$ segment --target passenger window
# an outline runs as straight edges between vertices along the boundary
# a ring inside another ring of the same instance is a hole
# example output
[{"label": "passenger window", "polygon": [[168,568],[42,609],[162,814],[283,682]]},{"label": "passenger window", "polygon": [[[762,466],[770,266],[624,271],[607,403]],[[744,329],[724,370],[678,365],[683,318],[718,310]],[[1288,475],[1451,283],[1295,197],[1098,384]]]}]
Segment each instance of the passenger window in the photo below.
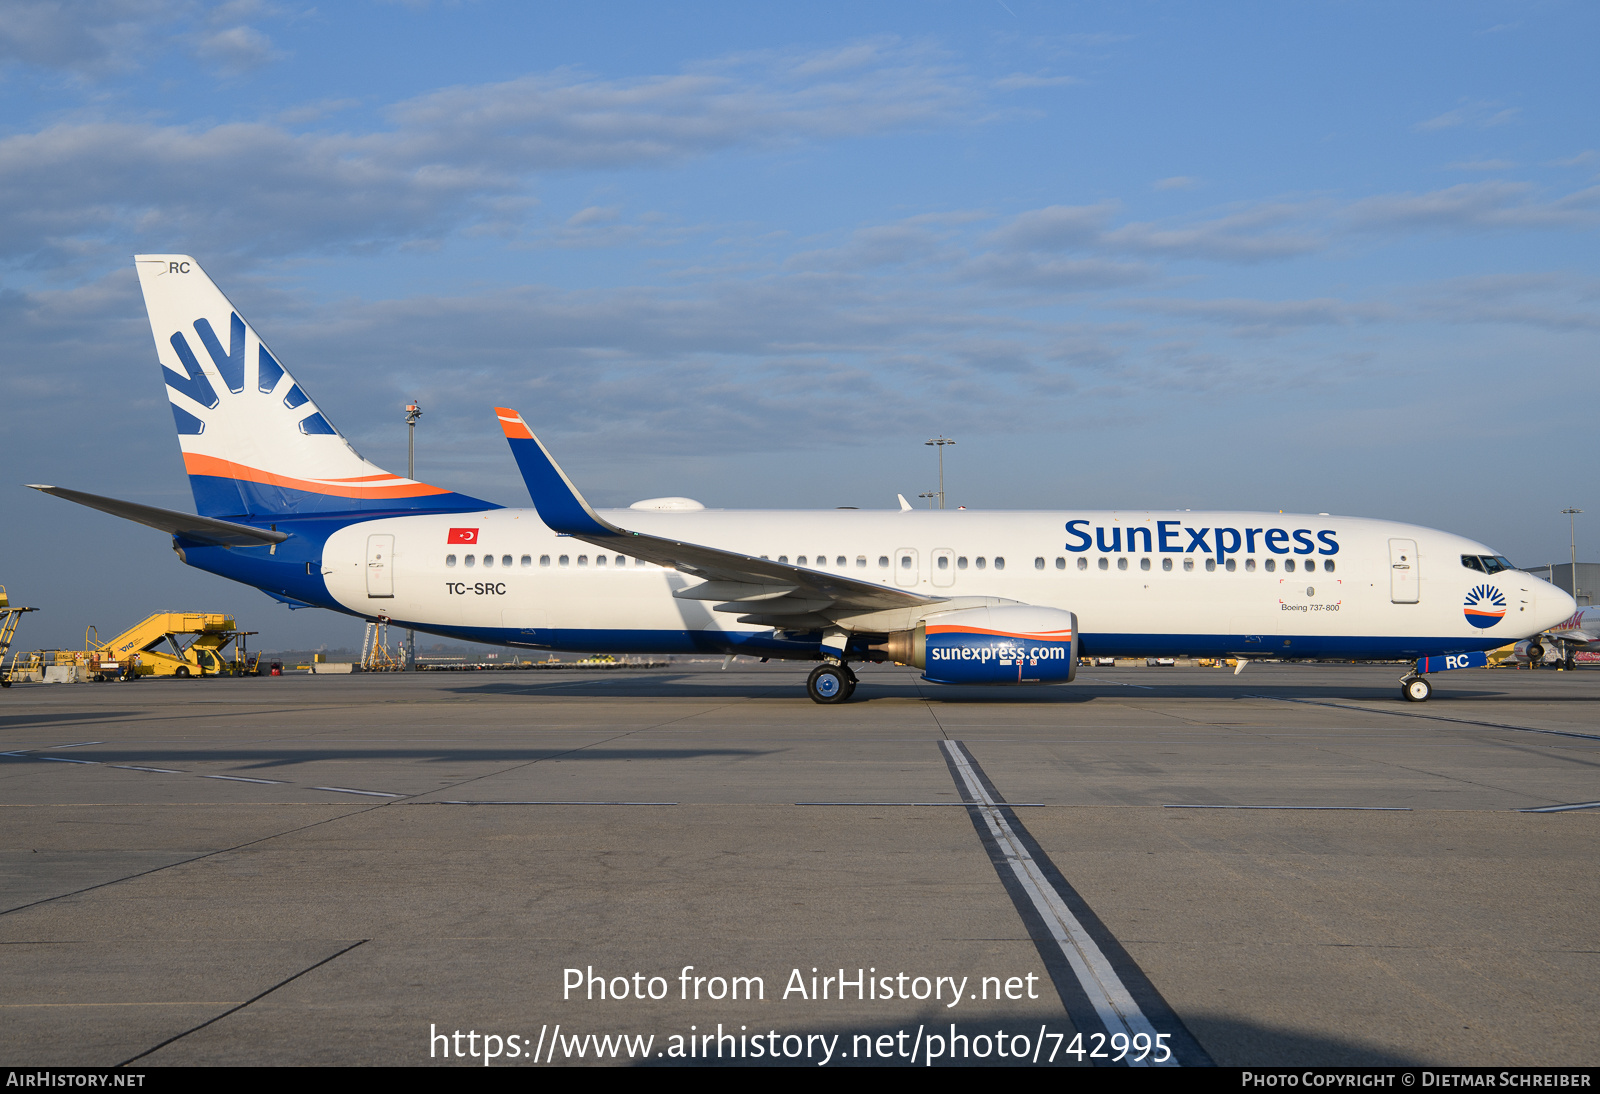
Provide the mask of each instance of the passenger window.
[{"label": "passenger window", "polygon": [[1002,557],[996,557],[994,560],[994,568],[998,570],[1004,570],[1006,563],[1005,559]]},{"label": "passenger window", "polygon": [[580,567],[585,567],[588,563],[588,555],[581,555],[577,557],[577,565]]},{"label": "passenger window", "polygon": [[1295,560],[1291,559],[1286,559],[1284,562],[1284,568],[1285,572],[1294,572],[1296,568]]},{"label": "passenger window", "polygon": [[603,567],[607,565],[607,556],[601,555],[596,557],[596,567]]},{"label": "passenger window", "polygon": [[1103,571],[1109,569],[1109,562],[1107,558],[1102,556],[1103,557],[1098,558],[1097,564],[1099,569]]},{"label": "passenger window", "polygon": [[1335,565],[1333,559],[1328,559],[1323,562],[1323,570],[1330,573],[1335,571]]},{"label": "passenger window", "polygon": [[1117,568],[1121,571],[1126,571],[1128,567],[1128,561],[1126,557],[1119,557],[1117,560]]},{"label": "passenger window", "polygon": [[986,565],[986,561],[984,557],[980,556],[975,559],[975,567],[979,570],[985,569]]},{"label": "passenger window", "polygon": [[490,555],[485,555],[483,558],[483,565],[487,568],[491,568],[494,566],[495,562],[494,556]]},{"label": "passenger window", "polygon": [[464,556],[463,563],[464,566],[470,568],[475,566],[475,556],[470,554]]},{"label": "passenger window", "polygon": [[1036,570],[1044,570],[1046,566],[1045,559],[1042,557],[1036,557],[1034,561],[1034,566]]},{"label": "passenger window", "polygon": [[803,566],[807,565],[807,556],[797,556],[796,563],[798,565]]},{"label": "passenger window", "polygon": [[968,560],[966,556],[960,556],[957,560],[956,565],[957,569],[964,570],[968,567]]},{"label": "passenger window", "polygon": [[836,561],[836,566],[843,569],[847,564],[847,560],[845,556],[837,556]]},{"label": "passenger window", "polygon": [[1162,563],[1162,568],[1164,572],[1170,572],[1173,568],[1173,560],[1170,558],[1163,558]]},{"label": "passenger window", "polygon": [[900,559],[900,567],[903,569],[912,569],[912,557],[909,555],[902,555]]},{"label": "passenger window", "polygon": [[615,558],[615,566],[621,567],[626,565],[626,557],[618,554]]},{"label": "passenger window", "polygon": [[866,556],[857,556],[856,561],[856,568],[866,568],[868,563]]},{"label": "passenger window", "polygon": [[540,556],[539,563],[541,567],[547,567],[551,565],[551,556],[547,554]]},{"label": "passenger window", "polygon": [[1058,557],[1055,560],[1055,568],[1059,570],[1064,570],[1066,567],[1066,561],[1064,557]]},{"label": "passenger window", "polygon": [[1229,572],[1234,572],[1237,567],[1237,561],[1231,558],[1225,561],[1225,569]]},{"label": "passenger window", "polygon": [[787,564],[789,560],[786,555],[780,555],[777,560],[782,564]]},{"label": "passenger window", "polygon": [[520,566],[526,568],[532,566],[532,559],[531,555],[522,555],[520,559]]},{"label": "passenger window", "polygon": [[1276,560],[1269,558],[1264,561],[1264,567],[1267,572],[1273,572],[1276,568]]},{"label": "passenger window", "polygon": [[1216,559],[1208,557],[1205,561],[1205,568],[1207,572],[1214,572],[1216,569]]},{"label": "passenger window", "polygon": [[513,557],[510,554],[502,556],[501,563],[503,567],[511,567],[513,563]]},{"label": "passenger window", "polygon": [[446,555],[445,562],[446,566],[453,567],[457,564],[457,557],[453,554]]},{"label": "passenger window", "polygon": [[1311,572],[1315,571],[1316,567],[1315,561],[1311,559],[1306,559],[1304,565],[1304,567],[1307,572]]},{"label": "passenger window", "polygon": [[559,557],[559,565],[563,567],[568,567],[570,560],[570,556],[564,554]]},{"label": "passenger window", "polygon": [[878,566],[880,569],[889,568],[889,560],[888,556],[880,556],[878,560]]},{"label": "passenger window", "polygon": [[1184,563],[1183,567],[1185,571],[1193,571],[1194,567],[1194,559],[1190,557],[1184,559]]},{"label": "passenger window", "polygon": [[1254,558],[1250,558],[1245,561],[1245,570],[1248,572],[1253,572],[1256,568],[1256,561]]},{"label": "passenger window", "polygon": [[1088,558],[1081,556],[1077,560],[1077,568],[1080,570],[1086,570],[1088,567]]},{"label": "passenger window", "polygon": [[[949,557],[940,555],[937,559],[936,565],[939,570],[947,570],[949,567]],[[964,559],[961,561],[964,563]]]},{"label": "passenger window", "polygon": [[1140,561],[1140,567],[1142,571],[1149,571],[1151,568],[1151,560],[1147,557],[1142,557]]}]

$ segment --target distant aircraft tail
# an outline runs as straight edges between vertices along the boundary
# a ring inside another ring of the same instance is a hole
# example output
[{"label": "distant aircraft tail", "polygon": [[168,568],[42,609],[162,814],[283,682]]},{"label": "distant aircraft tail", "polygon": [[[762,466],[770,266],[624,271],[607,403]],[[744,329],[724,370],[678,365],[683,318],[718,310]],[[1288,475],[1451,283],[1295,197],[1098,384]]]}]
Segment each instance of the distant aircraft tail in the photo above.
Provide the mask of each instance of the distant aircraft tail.
[{"label": "distant aircraft tail", "polygon": [[312,401],[192,257],[181,255],[138,255],[135,260],[198,513],[206,517],[263,519],[335,512],[483,510],[495,505],[387,472],[361,457]]}]

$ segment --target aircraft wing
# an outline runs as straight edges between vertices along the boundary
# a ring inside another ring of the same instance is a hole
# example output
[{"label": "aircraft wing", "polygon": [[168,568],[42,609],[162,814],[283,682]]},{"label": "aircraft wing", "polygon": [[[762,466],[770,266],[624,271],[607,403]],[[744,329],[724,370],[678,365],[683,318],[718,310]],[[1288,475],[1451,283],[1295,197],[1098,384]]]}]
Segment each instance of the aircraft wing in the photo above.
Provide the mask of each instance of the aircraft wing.
[{"label": "aircraft wing", "polygon": [[279,543],[289,538],[289,534],[212,518],[196,516],[184,513],[42,484],[27,484],[30,488],[200,543],[234,546],[255,546]]},{"label": "aircraft wing", "polygon": [[496,408],[497,416],[542,520],[555,532],[705,579],[707,583],[675,593],[679,598],[721,601],[721,611],[749,611],[765,619],[833,611],[871,611],[931,605],[944,599],[836,574],[624,529],[597,515],[516,410]]}]

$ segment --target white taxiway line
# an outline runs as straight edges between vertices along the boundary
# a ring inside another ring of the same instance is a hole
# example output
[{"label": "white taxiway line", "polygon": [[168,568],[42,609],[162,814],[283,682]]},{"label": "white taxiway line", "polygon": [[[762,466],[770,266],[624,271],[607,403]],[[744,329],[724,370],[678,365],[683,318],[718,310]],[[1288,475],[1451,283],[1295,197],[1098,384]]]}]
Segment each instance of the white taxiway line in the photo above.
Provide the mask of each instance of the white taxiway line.
[{"label": "white taxiway line", "polygon": [[389,798],[399,798],[405,795],[346,788],[339,788],[322,786],[309,789],[351,794]]},{"label": "white taxiway line", "polygon": [[1566,804],[1542,807],[1521,809],[1517,811],[1524,813],[1555,813],[1596,809],[1600,809],[1600,801],[1593,802]]},{"label": "white taxiway line", "polygon": [[[993,839],[1069,963],[1109,1035],[1121,1033],[1129,1037],[1143,1032],[1156,1045],[1156,1031],[1097,944],[1062,900],[1006,820],[1001,809],[984,788],[957,742],[946,740],[941,743],[961,777],[972,802],[984,818]],[[1130,1061],[1130,1066],[1179,1066],[1175,1055],[1161,1065]]]},{"label": "white taxiway line", "polygon": [[[284,781],[221,775],[202,775],[201,778],[269,785],[287,785]],[[155,769],[143,769],[147,770],[157,770]]]}]

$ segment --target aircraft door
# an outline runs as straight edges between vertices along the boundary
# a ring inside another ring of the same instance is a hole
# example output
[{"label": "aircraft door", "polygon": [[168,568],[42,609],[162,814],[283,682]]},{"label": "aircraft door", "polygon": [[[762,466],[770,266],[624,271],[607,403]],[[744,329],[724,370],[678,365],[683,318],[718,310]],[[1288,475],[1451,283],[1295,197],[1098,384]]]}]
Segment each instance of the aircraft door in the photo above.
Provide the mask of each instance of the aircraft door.
[{"label": "aircraft door", "polygon": [[1417,603],[1419,599],[1419,571],[1416,541],[1408,539],[1389,539],[1391,562],[1391,600],[1395,603]]},{"label": "aircraft door", "polygon": [[952,549],[935,549],[930,555],[932,585],[939,587],[948,587],[954,584],[955,576],[955,565]]},{"label": "aircraft door", "polygon": [[391,534],[375,534],[368,537],[366,568],[367,591],[369,598],[393,598],[393,557],[395,536]]},{"label": "aircraft door", "polygon": [[895,550],[894,559],[894,569],[896,583],[902,586],[915,586],[919,581],[920,576],[918,552],[915,548],[900,548]]}]

